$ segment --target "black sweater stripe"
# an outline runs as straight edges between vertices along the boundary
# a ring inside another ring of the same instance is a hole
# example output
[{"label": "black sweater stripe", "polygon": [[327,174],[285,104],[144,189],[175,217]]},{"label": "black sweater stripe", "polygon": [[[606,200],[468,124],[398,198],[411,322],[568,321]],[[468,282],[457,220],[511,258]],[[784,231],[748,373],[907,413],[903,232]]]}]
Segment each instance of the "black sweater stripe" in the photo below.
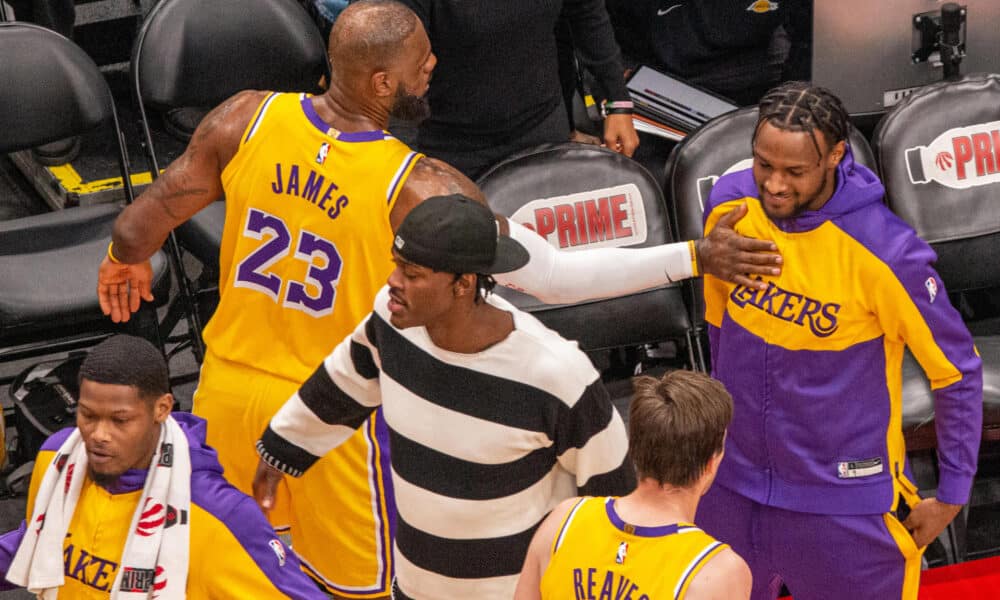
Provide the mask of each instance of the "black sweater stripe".
[{"label": "black sweater stripe", "polygon": [[599,379],[588,386],[576,404],[559,420],[555,437],[556,453],[560,455],[570,448],[582,448],[595,434],[599,433],[608,427],[615,409],[611,403],[609,395]]},{"label": "black sweater stripe", "polygon": [[298,393],[304,404],[321,420],[325,423],[342,425],[355,429],[361,425],[374,409],[359,404],[334,383],[327,372],[323,364],[304,383]]},{"label": "black sweater stripe", "polygon": [[501,498],[520,492],[536,483],[550,473],[557,462],[554,447],[536,449],[516,461],[498,464],[485,464],[467,461],[437,451],[400,435],[389,427],[393,468],[400,477],[412,484],[439,495],[466,500],[489,500]]},{"label": "black sweater stripe", "polygon": [[355,368],[359,374],[366,379],[375,379],[379,374],[379,370],[374,360],[370,349],[352,340],[350,343],[350,355]]},{"label": "black sweater stripe", "polygon": [[421,568],[447,577],[458,578],[482,578],[514,575],[520,572],[531,540],[538,524],[522,532],[504,537],[481,539],[455,539],[441,538],[412,527],[399,516],[397,520],[396,543],[399,550],[411,563]]},{"label": "black sweater stripe", "polygon": [[[569,407],[557,397],[524,383],[441,362],[405,338],[374,313],[371,318],[374,323],[380,346],[392,347],[392,352],[382,352],[382,369],[384,373],[414,394],[439,406],[476,418],[516,428],[545,433],[554,438],[556,423],[568,417]],[[434,373],[434,378],[427,378],[426,373]],[[448,385],[442,385],[441,380],[448,381]]]},{"label": "black sweater stripe", "polygon": [[278,434],[268,425],[257,444],[258,452],[264,460],[274,467],[296,477],[300,476],[320,458],[309,453],[298,446],[288,441]]},{"label": "black sweater stripe", "polygon": [[579,490],[579,495],[588,496],[623,496],[632,492],[636,487],[636,477],[634,469],[627,455],[622,464],[617,468],[606,473],[591,476]]}]

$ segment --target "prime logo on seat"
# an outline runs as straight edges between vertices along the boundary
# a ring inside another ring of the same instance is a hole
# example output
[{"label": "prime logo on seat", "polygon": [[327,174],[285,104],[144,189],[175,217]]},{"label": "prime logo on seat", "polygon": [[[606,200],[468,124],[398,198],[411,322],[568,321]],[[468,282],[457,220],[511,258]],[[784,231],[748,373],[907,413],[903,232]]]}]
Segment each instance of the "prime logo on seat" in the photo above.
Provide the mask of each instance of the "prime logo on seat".
[{"label": "prime logo on seat", "polygon": [[933,181],[952,189],[965,189],[1000,182],[1000,120],[969,126],[949,129],[941,134],[928,145],[909,148],[904,153],[909,180],[915,184],[927,184]]},{"label": "prime logo on seat", "polygon": [[512,215],[511,219],[536,232],[557,248],[568,250],[628,246],[644,243],[647,238],[647,221],[642,198],[637,186],[631,183],[617,186],[550,198],[534,200],[525,204]]}]

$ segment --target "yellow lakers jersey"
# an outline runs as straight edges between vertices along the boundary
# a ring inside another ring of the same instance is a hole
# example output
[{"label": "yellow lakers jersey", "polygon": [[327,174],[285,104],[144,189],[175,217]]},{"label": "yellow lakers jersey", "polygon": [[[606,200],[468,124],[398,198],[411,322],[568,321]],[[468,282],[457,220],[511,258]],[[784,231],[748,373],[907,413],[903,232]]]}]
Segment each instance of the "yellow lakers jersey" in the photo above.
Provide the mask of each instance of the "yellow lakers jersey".
[{"label": "yellow lakers jersey", "polygon": [[655,527],[634,526],[623,521],[615,511],[614,498],[587,497],[579,500],[566,516],[552,545],[552,556],[541,581],[541,595],[544,600],[578,600],[592,598],[630,598],[634,600],[663,600],[684,598],[691,581],[709,560],[727,547],[690,523],[684,523]]},{"label": "yellow lakers jersey", "polygon": [[392,270],[389,214],[407,176],[420,156],[382,130],[350,133],[336,131],[319,118],[308,94],[270,94],[261,104],[244,133],[238,151],[221,175],[226,198],[226,217],[220,252],[220,303],[203,335],[211,355],[297,382],[304,381],[326,355],[369,312],[376,293]]}]

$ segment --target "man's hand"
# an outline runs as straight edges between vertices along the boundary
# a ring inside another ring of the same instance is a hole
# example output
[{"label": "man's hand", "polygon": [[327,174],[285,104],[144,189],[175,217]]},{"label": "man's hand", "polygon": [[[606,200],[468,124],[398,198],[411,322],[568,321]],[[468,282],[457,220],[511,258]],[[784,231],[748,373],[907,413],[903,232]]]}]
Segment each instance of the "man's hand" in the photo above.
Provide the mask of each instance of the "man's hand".
[{"label": "man's hand", "polygon": [[135,264],[116,264],[106,256],[99,267],[97,292],[102,313],[110,316],[114,323],[127,322],[132,314],[139,309],[141,300],[153,301],[154,297],[151,292],[152,268],[149,260]]},{"label": "man's hand", "polygon": [[604,145],[608,148],[629,157],[633,155],[639,144],[639,140],[630,114],[611,114],[604,118]]},{"label": "man's hand", "polygon": [[929,498],[921,501],[912,508],[910,513],[902,524],[911,534],[916,545],[921,548],[931,543],[948,525],[958,514],[963,506],[941,502],[934,498]]},{"label": "man's hand", "polygon": [[777,253],[777,245],[770,241],[744,237],[735,232],[734,225],[747,214],[748,209],[745,203],[739,207],[723,215],[708,236],[695,242],[698,264],[702,273],[712,275],[722,280],[762,290],[767,288],[767,283],[749,278],[754,274],[775,276],[780,274],[781,257]]},{"label": "man's hand", "polygon": [[257,467],[252,486],[254,498],[260,507],[262,511],[266,513],[274,507],[275,497],[277,487],[284,477],[284,473],[272,467],[262,460],[260,460]]}]

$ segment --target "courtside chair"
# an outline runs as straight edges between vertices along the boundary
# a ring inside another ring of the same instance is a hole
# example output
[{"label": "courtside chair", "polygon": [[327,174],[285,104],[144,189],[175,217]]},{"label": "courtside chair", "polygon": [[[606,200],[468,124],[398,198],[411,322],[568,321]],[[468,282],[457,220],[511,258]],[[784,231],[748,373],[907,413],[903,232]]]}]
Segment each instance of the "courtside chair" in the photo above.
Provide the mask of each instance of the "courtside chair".
[{"label": "courtside chair", "polygon": [[[889,207],[909,224],[931,245],[939,257],[936,266],[953,304],[960,307],[963,293],[1000,292],[1000,101],[1000,75],[969,75],[959,80],[929,85],[901,102],[880,121],[874,135],[879,167],[885,182]],[[973,334],[983,362],[984,441],[1000,441],[1000,320],[996,316],[965,313],[966,322]],[[904,374],[904,427],[909,429],[908,450],[936,449],[933,397],[926,379],[911,357],[907,357],[909,368]],[[964,560],[963,531],[953,531],[952,560]]]},{"label": "courtside chair", "polygon": [[[159,342],[154,307],[145,303],[137,316],[127,326],[117,326],[101,313],[96,291],[98,267],[108,248],[112,225],[122,207],[117,203],[72,208],[0,222],[0,361],[17,360],[91,345],[117,331],[129,331]],[[123,140],[110,90],[93,60],[70,40],[47,29],[21,22],[0,22],[0,154],[29,149],[53,141],[101,129],[117,140],[118,161],[127,202],[133,198]],[[153,293],[159,298],[166,298],[169,290],[169,273],[166,258],[159,252],[151,259],[154,271]]]},{"label": "courtside chair", "polygon": [[[155,151],[148,118],[149,108],[210,107],[247,88],[318,93],[330,78],[325,44],[315,24],[295,0],[162,0],[148,13],[134,44],[131,63],[133,90],[139,110],[146,154],[152,176],[157,177],[161,166]],[[171,258],[180,281],[182,305],[174,307],[173,315],[182,310],[187,319],[196,358],[200,361],[204,350],[200,334],[203,318],[193,284],[184,269],[180,246],[203,264],[202,293],[213,294],[218,272],[219,250],[225,216],[225,206],[221,198],[181,226],[168,241]]]},{"label": "courtside chair", "polygon": [[[752,167],[751,140],[758,116],[757,107],[746,107],[720,116],[710,121],[688,136],[673,149],[667,161],[664,189],[670,207],[672,220],[677,229],[674,233],[678,239],[697,239],[703,236],[703,209],[716,180],[722,175]],[[709,360],[706,355],[704,309],[701,278],[685,281],[685,294],[695,332],[695,347],[700,367],[709,371]],[[873,169],[875,162],[872,150],[862,134],[852,126],[849,135],[849,142],[857,162]]]},{"label": "courtside chair", "polygon": [[[493,167],[477,181],[493,210],[546,236],[551,244],[563,251],[609,246],[626,247],[645,247],[674,242],[660,186],[644,167],[624,156],[596,146],[563,143],[541,146],[503,161]],[[584,351],[634,347],[674,340],[687,355],[688,367],[695,368],[692,346],[692,330],[679,283],[631,295],[570,305],[547,305],[531,296],[498,286],[498,293],[568,339],[577,340]]]}]

